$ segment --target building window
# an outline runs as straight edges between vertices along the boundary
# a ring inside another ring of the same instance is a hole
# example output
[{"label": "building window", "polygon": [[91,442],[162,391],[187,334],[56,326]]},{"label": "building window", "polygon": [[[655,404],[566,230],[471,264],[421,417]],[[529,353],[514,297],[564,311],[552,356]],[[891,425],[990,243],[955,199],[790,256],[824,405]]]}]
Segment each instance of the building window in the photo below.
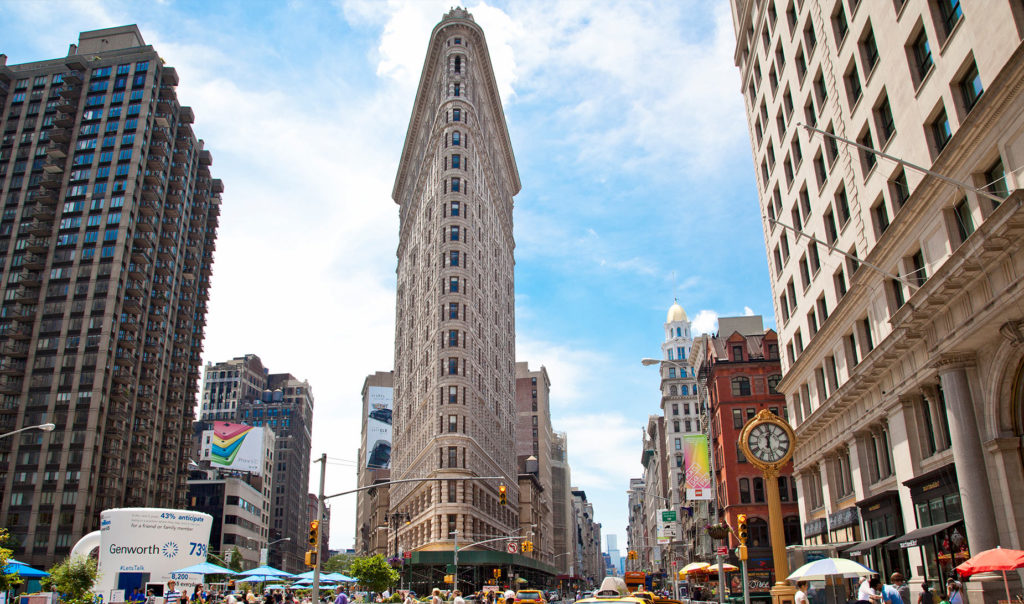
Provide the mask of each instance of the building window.
[{"label": "building window", "polygon": [[749,535],[748,544],[754,547],[770,547],[768,524],[766,520],[757,517],[749,518],[748,525]]},{"label": "building window", "polygon": [[733,417],[733,421],[734,429],[741,429],[744,424],[743,414],[741,409],[732,409]]},{"label": "building window", "polygon": [[912,53],[914,59],[918,85],[922,81],[929,72],[933,65],[933,61],[929,42],[927,38],[926,31],[922,28],[912,44]]},{"label": "building window", "polygon": [[770,394],[778,394],[777,385],[782,381],[782,375],[776,374],[768,377],[767,381]]},{"label": "building window", "polygon": [[759,477],[755,477],[753,480],[753,501],[756,503],[763,503],[765,500],[765,491],[763,478]]},{"label": "building window", "polygon": [[784,518],[784,537],[787,545],[802,545],[802,534],[799,517],[795,516],[788,516]]},{"label": "building window", "polygon": [[682,450],[681,443],[681,439],[677,438],[675,439],[674,440],[674,447],[676,451],[680,451]]},{"label": "building window", "polygon": [[448,365],[447,369],[448,371],[448,375],[458,375],[458,359],[453,357],[448,359]]},{"label": "building window", "polygon": [[457,404],[458,400],[458,386],[448,386],[448,402],[451,404]]},{"label": "building window", "polygon": [[743,345],[732,345],[732,360],[735,361],[740,362],[744,360],[743,353]]},{"label": "building window", "polygon": [[876,205],[872,208],[872,212],[874,219],[877,234],[880,236],[886,231],[890,224],[884,197],[880,197]]},{"label": "building window", "polygon": [[731,382],[732,394],[734,396],[748,396],[751,394],[749,378],[741,376],[732,378]]},{"label": "building window", "polygon": [[449,330],[448,337],[448,347],[458,347],[458,330]]},{"label": "building window", "polygon": [[449,290],[448,288],[449,293],[459,293],[459,277],[450,277],[449,280]]},{"label": "building window", "polygon": [[739,491],[740,503],[747,504],[751,502],[750,481],[748,478],[740,478],[738,482],[739,482]]},{"label": "building window", "polygon": [[911,270],[911,275],[918,287],[920,287],[924,285],[928,278],[922,250],[918,249],[910,258],[912,271]]},{"label": "building window", "polygon": [[966,197],[957,202],[954,207],[953,212],[960,241],[962,244],[973,233],[975,229],[971,215],[970,207]]},{"label": "building window", "polygon": [[460,179],[456,177],[451,179],[451,191],[454,192],[459,192],[460,190]]},{"label": "building window", "polygon": [[967,72],[964,76],[959,85],[965,107],[968,111],[973,108],[984,92],[984,88],[976,64],[972,61],[971,65]]},{"label": "building window", "polygon": [[458,415],[448,415],[448,432],[451,433],[457,432],[458,426]]},{"label": "building window", "polygon": [[449,303],[449,311],[448,313],[449,319],[458,319],[458,303]]},{"label": "building window", "polygon": [[675,458],[675,463],[676,467],[681,468],[683,464],[683,456],[681,455],[676,455]]},{"label": "building window", "polygon": [[942,18],[942,22],[945,34],[948,37],[962,18],[962,10],[960,4],[960,0],[939,0],[939,7]]},{"label": "building window", "polygon": [[447,448],[448,452],[448,463],[447,467],[452,468],[458,467],[458,452],[457,447],[451,446]]},{"label": "building window", "polygon": [[903,207],[909,199],[910,193],[909,186],[906,175],[905,170],[901,168],[890,181],[893,196],[897,206],[897,211]]},{"label": "building window", "polygon": [[951,126],[945,109],[942,109],[931,123],[931,128],[934,144],[937,152],[941,152],[951,139]]},{"label": "building window", "polygon": [[452,117],[453,121],[457,122],[461,121],[461,109],[459,108],[453,108],[452,113]]},{"label": "building window", "polygon": [[1009,195],[1005,174],[1005,170],[1001,158],[985,173],[984,178],[986,183],[985,189],[994,195],[1005,199]]},{"label": "building window", "polygon": [[887,96],[883,96],[875,111],[877,125],[879,129],[880,137],[883,147],[889,141],[896,131],[893,114]]},{"label": "building window", "polygon": [[452,217],[456,217],[460,215],[460,202],[456,201],[452,201],[450,205],[450,214]]},{"label": "building window", "polygon": [[461,135],[459,131],[453,131],[451,137],[452,135],[452,145],[455,146],[459,146],[461,143]]}]

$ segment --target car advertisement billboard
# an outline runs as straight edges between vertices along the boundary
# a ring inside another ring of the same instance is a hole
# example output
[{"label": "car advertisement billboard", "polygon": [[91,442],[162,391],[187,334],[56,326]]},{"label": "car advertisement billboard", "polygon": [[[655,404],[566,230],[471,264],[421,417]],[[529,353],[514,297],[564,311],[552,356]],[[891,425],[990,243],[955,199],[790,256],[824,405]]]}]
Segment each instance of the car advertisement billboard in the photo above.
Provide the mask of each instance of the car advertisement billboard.
[{"label": "car advertisement billboard", "polygon": [[390,469],[392,438],[393,388],[372,386],[368,390],[368,399],[366,425],[366,465],[368,469]]},{"label": "car advertisement billboard", "polygon": [[713,500],[714,496],[712,492],[711,483],[708,442],[706,435],[684,435],[683,440],[683,452],[685,464],[685,483],[687,500]]},{"label": "car advertisement billboard", "polygon": [[265,443],[264,428],[226,422],[215,421],[213,430],[203,431],[203,448],[201,459],[210,461],[211,467],[249,472],[257,474],[261,473],[264,461]]}]

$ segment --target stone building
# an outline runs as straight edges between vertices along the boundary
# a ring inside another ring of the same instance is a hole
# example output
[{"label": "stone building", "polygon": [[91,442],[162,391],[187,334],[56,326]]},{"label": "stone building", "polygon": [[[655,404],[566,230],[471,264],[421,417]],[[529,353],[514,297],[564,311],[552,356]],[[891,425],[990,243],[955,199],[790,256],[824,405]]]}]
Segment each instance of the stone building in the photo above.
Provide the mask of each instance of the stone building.
[{"label": "stone building", "polygon": [[[370,420],[374,399],[387,403],[387,413],[378,413],[381,419],[391,420],[393,416],[393,372],[378,372],[365,377],[361,393],[362,402],[360,446],[357,457],[357,486],[362,487],[389,481],[392,440],[371,433]],[[381,554],[390,557],[402,548],[395,542],[398,525],[405,522],[396,516],[393,528],[389,512],[389,486],[382,486],[357,493],[355,541],[355,551],[362,556]]]},{"label": "stone building", "polygon": [[[516,443],[515,366],[513,198],[521,186],[483,31],[466,10],[457,8],[447,13],[431,34],[393,191],[400,218],[395,335],[393,480],[429,477],[437,480],[396,485],[389,490],[391,514],[409,515],[411,522],[398,528],[398,537],[412,553],[413,588],[420,592],[441,582],[457,535],[478,537],[507,535],[519,529]],[[460,576],[478,586],[497,560],[493,550],[506,547],[499,541],[460,554]],[[517,554],[512,563],[513,572],[540,569],[541,562]],[[499,485],[508,489],[508,505],[499,504]],[[498,477],[485,480],[463,480],[475,477]]]},{"label": "stone building", "polygon": [[528,488],[529,494],[520,493],[519,516],[519,527],[522,534],[530,534],[534,549],[529,556],[548,563],[553,561],[552,471],[553,433],[550,414],[550,380],[545,367],[531,371],[527,362],[516,362],[516,446],[519,486]]},{"label": "stone building", "polygon": [[[805,544],[833,547],[887,574],[898,569],[915,581],[940,579],[969,554],[996,547],[1024,547],[1024,469],[1022,461],[1024,358],[1020,282],[1024,265],[1024,219],[1017,171],[1024,153],[1024,100],[1019,84],[1024,74],[1024,10],[1018,1],[963,3],[953,0],[771,1],[731,0],[736,48],[750,133],[785,374],[778,388],[786,397],[797,440],[794,458]],[[832,518],[848,519],[858,514],[855,525],[833,528]],[[973,599],[984,583],[971,580],[967,590]]]},{"label": "stone building", "polygon": [[120,507],[180,507],[185,504],[187,463],[222,186],[210,173],[212,157],[192,130],[193,111],[180,103],[176,92],[179,76],[143,38],[137,26],[132,25],[82,32],[65,57],[10,66],[0,54],[0,196],[4,203],[0,232],[3,302],[0,311],[0,433],[47,423],[57,425],[49,434],[34,429],[0,441],[4,471],[0,477],[0,516],[16,542],[15,555],[24,562],[45,568],[63,558],[82,535],[99,528],[100,511]]}]

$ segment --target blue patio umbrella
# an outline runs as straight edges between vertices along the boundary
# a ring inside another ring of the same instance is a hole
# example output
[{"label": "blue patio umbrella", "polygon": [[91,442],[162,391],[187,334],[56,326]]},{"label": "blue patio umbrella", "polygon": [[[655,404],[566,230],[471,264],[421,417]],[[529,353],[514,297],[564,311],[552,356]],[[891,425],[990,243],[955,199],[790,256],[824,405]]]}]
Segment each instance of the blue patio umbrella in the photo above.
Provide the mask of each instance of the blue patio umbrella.
[{"label": "blue patio umbrella", "polygon": [[194,565],[173,571],[175,573],[184,573],[210,575],[218,574],[237,575],[236,571],[208,562],[203,562]]},{"label": "blue patio umbrella", "polygon": [[239,573],[239,575],[246,576],[281,577],[286,578],[292,578],[294,575],[267,565],[264,565]]},{"label": "blue patio umbrella", "polygon": [[13,559],[9,559],[7,564],[3,569],[4,574],[16,574],[23,578],[27,578],[34,579],[49,576],[50,573],[32,567],[28,565]]}]

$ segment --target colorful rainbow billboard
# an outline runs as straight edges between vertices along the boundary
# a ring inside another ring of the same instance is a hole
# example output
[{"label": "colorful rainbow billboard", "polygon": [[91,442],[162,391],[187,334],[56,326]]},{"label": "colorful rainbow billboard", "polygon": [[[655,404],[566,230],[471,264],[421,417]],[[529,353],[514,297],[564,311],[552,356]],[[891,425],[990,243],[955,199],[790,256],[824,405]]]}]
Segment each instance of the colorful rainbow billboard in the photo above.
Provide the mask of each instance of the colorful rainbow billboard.
[{"label": "colorful rainbow billboard", "polygon": [[212,431],[205,431],[203,436],[204,450],[203,458],[208,459],[213,467],[256,473],[261,473],[264,457],[264,428],[247,425],[216,421]]},{"label": "colorful rainbow billboard", "polygon": [[683,452],[685,463],[685,483],[687,500],[713,500],[714,496],[711,485],[708,441],[706,435],[684,435],[683,440]]}]

